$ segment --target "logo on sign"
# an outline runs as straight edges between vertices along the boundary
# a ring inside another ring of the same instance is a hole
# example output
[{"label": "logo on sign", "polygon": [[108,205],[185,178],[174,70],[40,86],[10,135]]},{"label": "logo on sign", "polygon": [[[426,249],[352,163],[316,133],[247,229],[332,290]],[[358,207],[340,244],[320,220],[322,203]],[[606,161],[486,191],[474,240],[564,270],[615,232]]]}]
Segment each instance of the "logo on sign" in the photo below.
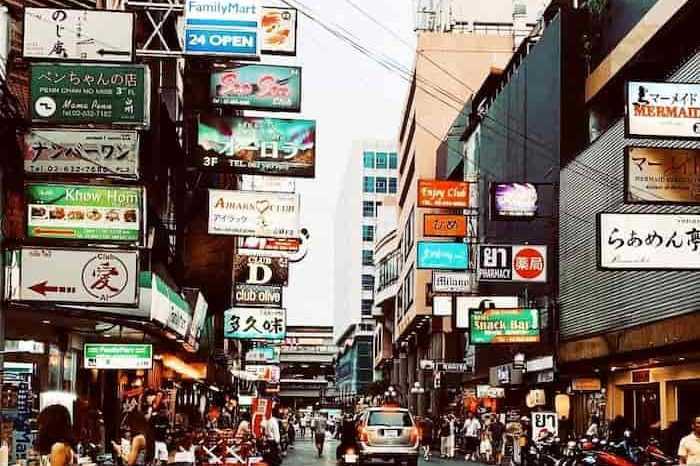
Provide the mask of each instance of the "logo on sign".
[{"label": "logo on sign", "polygon": [[485,279],[510,280],[512,271],[511,264],[512,251],[510,247],[502,246],[481,246],[479,253],[479,262],[480,266],[479,273],[479,279]]},{"label": "logo on sign", "polygon": [[108,302],[123,292],[128,282],[128,271],[126,265],[119,258],[112,254],[108,253],[99,253],[84,266],[82,274],[82,282],[85,289],[92,296],[102,301]]},{"label": "logo on sign", "polygon": [[533,280],[539,277],[543,273],[545,266],[543,255],[537,250],[532,248],[522,248],[516,255],[514,259],[514,271],[516,275],[526,280]]}]

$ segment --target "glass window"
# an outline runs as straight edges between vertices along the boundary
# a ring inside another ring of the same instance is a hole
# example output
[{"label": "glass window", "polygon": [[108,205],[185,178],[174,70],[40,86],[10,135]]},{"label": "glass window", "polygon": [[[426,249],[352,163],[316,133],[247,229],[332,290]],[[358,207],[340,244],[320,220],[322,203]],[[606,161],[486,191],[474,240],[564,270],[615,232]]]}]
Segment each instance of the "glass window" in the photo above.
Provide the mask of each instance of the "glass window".
[{"label": "glass window", "polygon": [[377,177],[376,180],[376,192],[379,193],[387,193],[387,179],[384,177]]},{"label": "glass window", "polygon": [[370,176],[365,176],[364,179],[364,192],[366,192],[370,193],[374,192],[374,184],[375,182],[374,177]]},{"label": "glass window", "polygon": [[407,411],[402,411],[394,410],[392,411],[372,411],[369,416],[368,423],[369,426],[392,427],[411,427],[413,424],[410,416]]},{"label": "glass window", "polygon": [[375,156],[374,152],[364,152],[363,157],[363,162],[364,168],[374,169],[375,165]]},{"label": "glass window", "polygon": [[374,241],[374,227],[371,225],[363,225],[362,227],[362,231],[363,241],[370,242]]},{"label": "glass window", "polygon": [[362,309],[362,315],[371,315],[372,311],[373,301],[371,300],[363,299],[361,303]]},{"label": "glass window", "polygon": [[375,213],[374,204],[372,201],[363,201],[363,217],[374,217],[374,211]]},{"label": "glass window", "polygon": [[364,274],[362,276],[362,289],[365,290],[372,291],[374,288],[374,278],[372,275]]},{"label": "glass window", "polygon": [[389,178],[388,182],[390,183],[388,185],[389,189],[389,193],[396,193],[397,191],[397,179],[395,178]]},{"label": "glass window", "polygon": [[377,154],[376,152],[376,168],[379,169],[386,169],[387,167],[387,153],[382,152],[378,152]]},{"label": "glass window", "polygon": [[390,153],[389,154],[389,168],[392,169],[396,169],[398,165],[397,160],[397,153],[392,153],[394,152]]},{"label": "glass window", "polygon": [[362,253],[362,263],[363,265],[372,266],[373,264],[373,251],[369,250],[363,250]]}]

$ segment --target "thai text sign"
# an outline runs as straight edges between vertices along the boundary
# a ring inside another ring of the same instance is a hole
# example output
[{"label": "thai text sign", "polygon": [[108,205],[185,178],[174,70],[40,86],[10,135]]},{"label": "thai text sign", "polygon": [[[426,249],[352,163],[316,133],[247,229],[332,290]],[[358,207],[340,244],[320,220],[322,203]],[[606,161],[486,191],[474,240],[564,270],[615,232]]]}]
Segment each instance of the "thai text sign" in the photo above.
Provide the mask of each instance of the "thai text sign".
[{"label": "thai text sign", "polygon": [[316,125],[314,120],[300,120],[254,117],[232,117],[224,118],[213,116],[201,116],[198,125],[197,164],[199,168],[242,174],[313,178],[315,169],[316,135]]},{"label": "thai text sign", "polygon": [[480,245],[478,260],[478,281],[501,281],[524,282],[547,282],[547,246],[519,245]]},{"label": "thai text sign", "polygon": [[538,207],[538,192],[536,186],[530,183],[495,183],[493,186],[493,212],[495,217],[512,218],[531,218],[536,216]]},{"label": "thai text sign", "polygon": [[467,272],[456,272],[434,271],[432,274],[432,285],[434,293],[467,293],[472,291],[474,284],[474,277],[473,273]]},{"label": "thai text sign", "polygon": [[623,214],[603,213],[598,216],[599,228],[599,266],[605,269],[700,269],[700,215],[686,214]]},{"label": "thai text sign", "polygon": [[700,138],[700,84],[659,82],[627,82],[626,127],[629,136],[652,136],[686,138]]},{"label": "thai text sign", "polygon": [[23,56],[30,59],[103,61],[118,62],[133,62],[133,47],[134,14],[129,12],[98,10],[84,10],[41,8],[32,8],[26,7],[24,13]]},{"label": "thai text sign", "polygon": [[216,105],[230,105],[242,108],[294,112],[299,112],[301,108],[301,68],[285,66],[251,64],[253,65],[238,65],[234,68],[212,73],[210,87],[211,102]]},{"label": "thai text sign", "polygon": [[87,123],[97,123],[148,127],[149,122],[150,75],[145,65],[96,65],[74,64],[44,64],[32,64],[31,69],[30,98],[32,120],[39,122],[72,124]]},{"label": "thai text sign", "polygon": [[555,412],[531,412],[532,422],[532,440],[537,442],[544,438],[551,437],[549,438],[554,438],[558,436],[558,414]]},{"label": "thai text sign", "polygon": [[110,186],[55,184],[27,184],[25,191],[27,210],[27,232],[29,237],[138,242],[141,236],[141,211],[143,204],[143,190],[139,187],[114,187]]},{"label": "thai text sign", "polygon": [[255,308],[233,308],[226,311],[224,315],[224,338],[237,339],[283,340],[286,335],[286,313],[284,309]]},{"label": "thai text sign", "polygon": [[234,288],[233,304],[236,306],[249,307],[263,307],[282,308],[282,298],[283,292],[281,286],[271,286],[251,285],[235,283]]},{"label": "thai text sign", "polygon": [[418,207],[451,208],[459,208],[464,209],[469,207],[469,183],[461,181],[437,180],[418,180]]},{"label": "thai text sign", "polygon": [[234,255],[233,275],[234,283],[238,284],[255,285],[263,285],[286,286],[288,282],[288,277],[289,271],[287,258],[281,257],[263,256],[240,254]]},{"label": "thai text sign", "polygon": [[489,309],[470,309],[470,344],[509,343],[534,343],[539,342],[540,336],[539,310],[531,308],[493,308]]},{"label": "thai text sign", "polygon": [[283,238],[299,238],[299,196],[294,194],[232,191],[209,189],[209,212],[208,233],[213,234]]},{"label": "thai text sign", "polygon": [[86,343],[84,346],[85,369],[152,369],[152,362],[153,352],[151,344],[92,344]]},{"label": "thai text sign", "polygon": [[263,54],[286,55],[296,55],[297,25],[297,10],[293,8],[269,7],[263,7],[263,12],[261,21],[262,35],[261,51]]},{"label": "thai text sign", "polygon": [[626,201],[634,203],[700,203],[700,150],[642,147],[627,147],[625,160],[626,180]]},{"label": "thai text sign", "polygon": [[126,178],[138,178],[139,135],[136,131],[35,129],[30,130],[23,139],[23,150],[24,168],[26,173],[33,173],[63,175],[113,175]]},{"label": "thai text sign", "polygon": [[185,25],[184,52],[190,54],[239,56],[240,57],[256,57],[259,53],[259,30],[261,10],[258,0],[238,0],[234,2],[227,0],[185,0]]},{"label": "thai text sign", "polygon": [[417,244],[417,269],[435,269],[464,270],[469,268],[469,249],[468,244],[464,243],[436,242],[437,241],[419,241]]},{"label": "thai text sign", "polygon": [[424,219],[424,236],[445,237],[467,237],[467,218],[462,215],[434,214],[425,214]]},{"label": "thai text sign", "polygon": [[19,278],[13,276],[12,282],[16,283],[16,289],[12,290],[10,298],[22,301],[30,301],[84,303],[118,305],[136,305],[138,301],[138,251],[107,250],[93,249],[89,250],[46,248],[32,248],[26,247],[18,251]]}]

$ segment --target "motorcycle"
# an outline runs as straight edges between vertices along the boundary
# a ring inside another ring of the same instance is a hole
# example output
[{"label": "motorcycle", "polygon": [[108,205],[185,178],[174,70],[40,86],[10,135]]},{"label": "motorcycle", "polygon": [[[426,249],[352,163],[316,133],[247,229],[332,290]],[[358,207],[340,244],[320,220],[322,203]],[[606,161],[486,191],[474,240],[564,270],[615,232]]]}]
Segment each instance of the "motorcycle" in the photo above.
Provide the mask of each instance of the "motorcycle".
[{"label": "motorcycle", "polygon": [[668,455],[661,450],[659,446],[659,442],[655,439],[651,439],[646,447],[640,450],[640,463],[647,466],[670,466],[679,464],[678,458]]}]

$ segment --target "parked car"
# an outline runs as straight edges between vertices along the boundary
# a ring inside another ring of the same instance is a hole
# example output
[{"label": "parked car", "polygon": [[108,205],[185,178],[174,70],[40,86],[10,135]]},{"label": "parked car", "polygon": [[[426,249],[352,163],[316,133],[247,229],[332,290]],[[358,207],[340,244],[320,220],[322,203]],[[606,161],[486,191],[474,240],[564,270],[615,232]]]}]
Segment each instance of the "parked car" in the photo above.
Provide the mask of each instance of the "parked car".
[{"label": "parked car", "polygon": [[359,465],[364,466],[373,461],[391,461],[395,463],[406,463],[406,466],[417,466],[419,447],[419,431],[408,409],[388,407],[378,407],[370,408],[363,412],[358,423]]}]

